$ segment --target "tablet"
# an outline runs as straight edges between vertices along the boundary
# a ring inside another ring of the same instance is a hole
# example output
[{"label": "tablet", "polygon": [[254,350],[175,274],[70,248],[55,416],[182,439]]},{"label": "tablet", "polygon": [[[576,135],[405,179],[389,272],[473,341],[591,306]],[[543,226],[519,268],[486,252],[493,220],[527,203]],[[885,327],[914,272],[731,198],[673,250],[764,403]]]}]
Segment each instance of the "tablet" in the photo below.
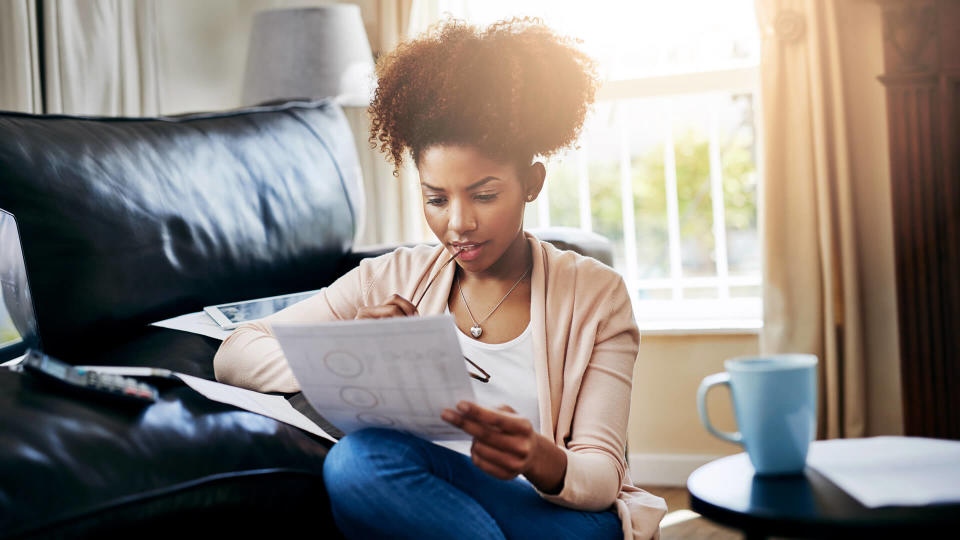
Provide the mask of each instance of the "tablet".
[{"label": "tablet", "polygon": [[282,295],[238,302],[226,303],[218,305],[204,307],[204,311],[223,329],[232,329],[242,323],[258,320],[277,312],[287,307],[318,294],[319,290]]},{"label": "tablet", "polygon": [[14,215],[0,208],[0,363],[7,364],[13,359],[21,359],[29,348],[40,349],[41,345],[39,332],[30,290],[26,266],[21,247],[21,240]]}]

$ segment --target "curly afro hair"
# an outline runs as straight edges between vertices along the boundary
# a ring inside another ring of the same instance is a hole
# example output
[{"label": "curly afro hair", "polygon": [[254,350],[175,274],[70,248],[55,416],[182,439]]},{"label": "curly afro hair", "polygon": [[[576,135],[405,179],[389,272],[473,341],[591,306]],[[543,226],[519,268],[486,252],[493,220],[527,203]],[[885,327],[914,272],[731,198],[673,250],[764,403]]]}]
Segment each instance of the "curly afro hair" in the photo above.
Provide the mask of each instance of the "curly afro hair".
[{"label": "curly afro hair", "polygon": [[416,165],[423,150],[435,144],[460,144],[477,146],[493,159],[529,163],[537,156],[547,157],[573,144],[578,138],[588,109],[593,102],[598,84],[596,66],[592,59],[575,47],[576,41],[560,36],[534,18],[516,18],[495,23],[484,30],[452,18],[436,25],[418,38],[401,44],[392,52],[380,58],[377,65],[378,87],[369,111],[371,117],[370,144],[387,153],[397,175],[407,150]]}]

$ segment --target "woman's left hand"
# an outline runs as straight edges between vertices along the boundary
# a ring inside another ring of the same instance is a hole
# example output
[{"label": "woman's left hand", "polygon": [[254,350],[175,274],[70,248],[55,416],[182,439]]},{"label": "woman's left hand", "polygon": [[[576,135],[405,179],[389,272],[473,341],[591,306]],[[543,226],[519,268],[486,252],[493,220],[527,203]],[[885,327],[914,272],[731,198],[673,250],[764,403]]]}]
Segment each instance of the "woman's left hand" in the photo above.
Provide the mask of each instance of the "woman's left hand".
[{"label": "woman's left hand", "polygon": [[521,474],[544,493],[558,493],[562,488],[567,466],[566,454],[545,437],[536,432],[528,420],[516,414],[515,410],[505,404],[495,410],[486,408],[470,402],[462,401],[457,405],[457,410],[446,409],[441,417],[474,437],[471,449],[471,460],[478,468],[499,479],[510,480]]},{"label": "woman's left hand", "polygon": [[447,408],[441,417],[474,437],[470,455],[477,467],[497,478],[508,480],[526,472],[534,458],[534,454],[537,448],[537,434],[528,420],[517,415],[515,410],[506,405],[500,406],[496,410],[485,408],[467,401],[461,401],[457,407],[457,412]]}]

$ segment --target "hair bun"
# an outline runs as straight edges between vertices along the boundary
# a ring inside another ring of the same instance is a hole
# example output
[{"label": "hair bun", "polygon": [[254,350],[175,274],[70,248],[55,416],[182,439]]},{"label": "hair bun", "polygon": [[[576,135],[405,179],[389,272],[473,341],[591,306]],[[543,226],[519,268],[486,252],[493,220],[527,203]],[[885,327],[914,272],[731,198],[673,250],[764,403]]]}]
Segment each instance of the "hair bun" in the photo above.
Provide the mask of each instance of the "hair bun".
[{"label": "hair bun", "polygon": [[516,18],[497,22],[483,30],[453,18],[441,22],[416,39],[404,42],[377,63],[378,87],[369,110],[372,122],[369,140],[372,146],[386,152],[397,170],[402,163],[404,152],[409,151],[416,162],[424,149],[435,144],[461,144],[476,145],[492,158],[507,160],[529,160],[536,156],[549,156],[573,144],[579,137],[587,111],[594,100],[598,83],[594,61],[577,48],[574,40],[558,35],[536,18]]}]

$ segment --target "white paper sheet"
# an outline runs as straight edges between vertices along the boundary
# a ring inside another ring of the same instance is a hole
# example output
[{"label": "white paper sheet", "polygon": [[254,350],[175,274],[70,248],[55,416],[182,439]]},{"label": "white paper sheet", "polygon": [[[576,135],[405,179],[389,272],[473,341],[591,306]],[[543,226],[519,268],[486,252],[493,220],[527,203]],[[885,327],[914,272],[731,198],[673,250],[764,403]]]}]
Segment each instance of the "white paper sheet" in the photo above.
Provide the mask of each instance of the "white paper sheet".
[{"label": "white paper sheet", "polygon": [[818,441],[810,447],[807,464],[822,474],[866,507],[909,506],[951,502],[960,502],[960,441],[956,441],[911,437],[873,437],[873,438]]},{"label": "white paper sheet", "polygon": [[295,409],[284,397],[260,393],[208,380],[179,373],[174,374],[186,384],[209,399],[228,404],[275,419],[327,439],[335,443],[337,441],[304,415]]},{"label": "white paper sheet", "polygon": [[139,376],[172,377],[178,378],[194,390],[211,400],[235,406],[288,424],[327,439],[335,444],[336,440],[304,415],[298,411],[282,396],[265,394],[160,368],[125,366],[77,366],[85,369],[125,376],[135,377]]},{"label": "white paper sheet", "polygon": [[208,315],[201,310],[200,312],[190,313],[153,323],[150,325],[204,335],[223,341],[233,330],[224,330]]},{"label": "white paper sheet", "polygon": [[273,328],[290,366],[308,402],[331,423],[346,433],[367,427],[387,427],[409,432],[429,440],[454,440],[470,438],[464,431],[442,421],[442,409],[455,407],[459,400],[476,401],[455,332],[451,315],[427,316],[295,325],[274,324]]},{"label": "white paper sheet", "polygon": [[18,365],[23,362],[27,355],[22,355],[22,356],[0,363],[0,367],[13,367]]}]

